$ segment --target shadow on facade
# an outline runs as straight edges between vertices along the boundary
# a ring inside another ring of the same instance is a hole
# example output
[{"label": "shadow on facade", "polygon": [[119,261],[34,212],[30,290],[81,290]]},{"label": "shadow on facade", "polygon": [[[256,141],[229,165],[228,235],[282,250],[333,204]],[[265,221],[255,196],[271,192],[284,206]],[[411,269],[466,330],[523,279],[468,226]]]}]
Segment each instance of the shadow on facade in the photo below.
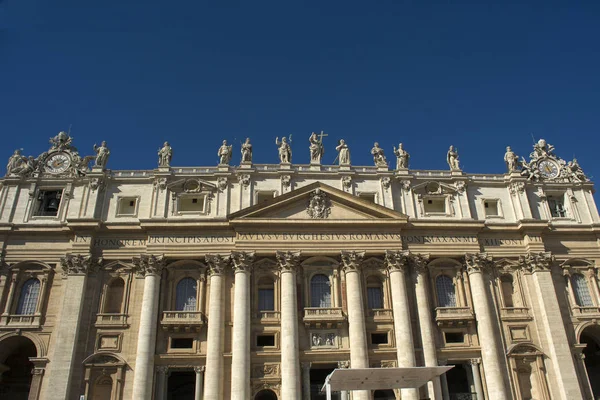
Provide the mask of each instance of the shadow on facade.
[{"label": "shadow on facade", "polygon": [[16,400],[27,400],[29,395],[32,378],[32,372],[34,365],[29,359],[37,357],[37,351],[33,342],[28,338],[21,336],[14,336],[0,342],[0,398]]}]

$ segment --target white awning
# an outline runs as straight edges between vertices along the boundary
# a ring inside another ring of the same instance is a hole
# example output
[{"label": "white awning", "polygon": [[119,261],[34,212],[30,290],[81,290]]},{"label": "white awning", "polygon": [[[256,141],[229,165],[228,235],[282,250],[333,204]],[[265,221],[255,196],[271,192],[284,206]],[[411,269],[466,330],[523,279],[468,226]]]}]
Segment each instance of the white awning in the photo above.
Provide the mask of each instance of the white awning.
[{"label": "white awning", "polygon": [[336,369],[327,377],[322,390],[325,391],[328,383],[331,391],[373,390],[377,390],[403,388],[418,388],[424,385],[435,377],[439,376],[454,367],[452,366],[440,366],[436,367],[389,368],[340,369]]}]

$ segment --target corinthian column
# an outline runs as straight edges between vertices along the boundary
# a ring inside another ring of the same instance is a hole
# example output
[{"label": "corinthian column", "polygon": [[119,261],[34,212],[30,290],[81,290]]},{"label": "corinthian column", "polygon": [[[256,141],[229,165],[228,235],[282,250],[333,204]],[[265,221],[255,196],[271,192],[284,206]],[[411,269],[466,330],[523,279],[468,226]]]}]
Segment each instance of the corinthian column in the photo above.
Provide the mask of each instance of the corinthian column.
[{"label": "corinthian column", "polygon": [[139,399],[152,398],[154,363],[154,357],[155,351],[159,292],[161,275],[165,264],[164,256],[158,256],[142,254],[140,257],[133,257],[133,263],[136,268],[138,277],[144,277],[144,289],[141,307],[140,322],[137,340],[137,350],[134,371],[132,398]]},{"label": "corinthian column", "polygon": [[551,273],[551,268],[554,258],[548,251],[539,253],[528,253],[518,259],[521,265],[528,273],[532,274],[533,285],[532,292],[534,300],[540,305],[533,308],[536,320],[541,322],[542,327],[541,332],[546,338],[547,347],[546,351],[551,361],[560,395],[562,400],[585,398],[578,381],[577,370],[562,316]]},{"label": "corinthian column", "polygon": [[250,398],[250,289],[250,276],[252,264],[254,257],[254,252],[232,252],[231,258],[235,274],[234,295],[234,302],[232,355],[231,399],[245,400]]},{"label": "corinthian column", "polygon": [[67,254],[60,261],[66,283],[64,287],[62,310],[60,314],[60,321],[56,329],[56,343],[53,360],[49,365],[48,387],[52,389],[52,398],[68,399],[72,397],[70,393],[71,379],[73,373],[76,348],[79,338],[81,317],[83,308],[84,296],[88,273],[95,269],[99,263],[92,259],[91,255]]},{"label": "corinthian column", "polygon": [[484,367],[489,397],[492,399],[510,399],[511,395],[505,384],[505,369],[502,360],[502,356],[499,350],[502,346],[501,339],[496,333],[494,325],[494,320],[490,306],[488,293],[483,275],[483,267],[491,262],[491,257],[484,253],[477,254],[466,254],[465,258],[472,292],[474,310],[477,323],[477,329],[481,346],[482,363]]},{"label": "corinthian column", "polygon": [[231,257],[217,254],[208,254],[204,257],[208,265],[208,272],[210,276],[210,292],[208,321],[207,334],[207,349],[205,375],[204,398],[209,399],[219,400],[223,399],[223,386],[224,364],[223,359],[224,343],[223,338],[224,334],[223,330],[224,326],[224,306],[223,308],[224,296],[225,270],[229,263]]},{"label": "corinthian column", "polygon": [[[429,300],[429,295],[427,269],[428,256],[417,254],[413,254],[411,260],[415,274],[415,288],[419,325],[425,365],[427,367],[433,367],[438,366],[437,353],[437,348],[435,338],[435,329],[433,322]],[[430,399],[435,400],[442,400],[443,396],[441,383],[439,377],[435,377],[432,381],[428,382],[427,387]]]},{"label": "corinthian column", "polygon": [[[415,363],[414,345],[412,331],[410,311],[408,300],[406,284],[406,272],[408,269],[408,258],[409,252],[393,251],[386,251],[385,258],[385,262],[389,272],[391,285],[393,314],[394,318],[394,329],[397,353],[398,367],[415,367]],[[418,389],[401,389],[402,399],[414,400],[418,400]]]},{"label": "corinthian column", "polygon": [[[360,269],[365,252],[347,251],[341,251],[341,257],[346,278],[346,287],[348,314],[351,368],[369,368],[364,306]],[[366,400],[370,399],[370,391],[353,391],[353,400]]]},{"label": "corinthian column", "polygon": [[300,252],[288,252],[277,251],[276,256],[281,272],[281,366],[282,376],[281,399],[299,400],[301,397],[298,328],[296,277],[296,275],[300,256]]}]

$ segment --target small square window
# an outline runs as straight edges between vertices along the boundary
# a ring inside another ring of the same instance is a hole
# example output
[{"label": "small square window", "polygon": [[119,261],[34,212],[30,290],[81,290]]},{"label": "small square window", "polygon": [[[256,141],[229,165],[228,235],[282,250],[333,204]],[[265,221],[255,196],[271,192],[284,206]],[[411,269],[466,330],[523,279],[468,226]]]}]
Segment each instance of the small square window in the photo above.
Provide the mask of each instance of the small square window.
[{"label": "small square window", "polygon": [[178,211],[184,213],[203,213],[205,208],[205,201],[206,195],[196,195],[192,196],[186,195],[179,198],[179,204]]},{"label": "small square window", "polygon": [[446,202],[445,198],[426,198],[424,201],[424,209],[426,213],[431,214],[446,214]]},{"label": "small square window", "polygon": [[275,345],[275,335],[257,335],[256,340],[256,346],[259,347],[274,347]]},{"label": "small square window", "polygon": [[376,194],[374,193],[360,193],[359,196],[359,198],[375,203],[376,198]]},{"label": "small square window", "polygon": [[127,197],[119,198],[118,205],[117,215],[122,216],[135,216],[137,213],[137,198]]},{"label": "small square window", "polygon": [[275,192],[273,191],[258,191],[256,197],[256,204],[260,204],[274,198],[275,196]]},{"label": "small square window", "polygon": [[174,349],[192,349],[193,347],[193,343],[194,339],[192,338],[171,338],[171,348]]},{"label": "small square window", "polygon": [[499,211],[499,205],[498,200],[485,200],[484,202],[484,206],[485,216],[488,217],[495,217],[500,216]]},{"label": "small square window", "polygon": [[450,344],[457,343],[464,343],[464,333],[462,332],[444,332],[445,342]]},{"label": "small square window", "polygon": [[371,336],[371,343],[374,345],[388,344],[388,334],[386,333],[372,333]]},{"label": "small square window", "polygon": [[37,198],[37,202],[34,214],[34,216],[49,216],[53,217],[58,215],[58,212],[62,197],[62,190],[39,190]]}]

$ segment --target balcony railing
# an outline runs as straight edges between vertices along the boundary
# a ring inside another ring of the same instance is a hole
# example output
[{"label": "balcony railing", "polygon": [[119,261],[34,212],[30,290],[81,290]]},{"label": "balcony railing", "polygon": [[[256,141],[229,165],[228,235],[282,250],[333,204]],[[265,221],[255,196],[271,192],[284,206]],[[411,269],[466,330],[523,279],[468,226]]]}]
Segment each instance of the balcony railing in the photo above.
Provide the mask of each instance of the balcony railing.
[{"label": "balcony railing", "polygon": [[319,327],[323,326],[327,327],[331,327],[336,324],[340,324],[346,319],[343,313],[342,308],[336,307],[323,308],[309,307],[304,308],[304,316],[303,320],[306,325],[313,325]]},{"label": "balcony railing", "polygon": [[41,327],[41,314],[25,315],[5,314],[0,316],[0,327],[7,327],[11,329],[33,329]]},{"label": "balcony railing", "polygon": [[181,330],[186,331],[194,330],[199,331],[205,323],[206,319],[205,315],[199,311],[164,311],[161,322],[162,327],[166,330],[181,331]]},{"label": "balcony railing", "polygon": [[96,319],[95,326],[99,328],[117,328],[122,327],[120,328],[128,327],[128,321],[127,323],[128,316],[127,314],[109,313],[98,313]]},{"label": "balcony railing", "polygon": [[278,311],[272,311],[262,310],[257,313],[257,318],[262,321],[265,322],[271,321],[274,322],[278,322],[280,319],[280,312]]},{"label": "balcony railing", "polygon": [[393,313],[391,309],[370,309],[368,314],[372,319],[376,321],[381,320],[392,320],[393,318]]},{"label": "balcony railing", "polygon": [[573,316],[586,317],[597,317],[600,313],[600,308],[596,306],[576,306],[572,307]]},{"label": "balcony railing", "polygon": [[450,325],[457,325],[468,324],[474,320],[474,316],[472,311],[470,307],[436,307],[436,320],[439,325],[443,324]]},{"label": "balcony railing", "polygon": [[502,307],[501,310],[501,318],[504,320],[510,320],[527,319],[531,318],[529,313],[529,309],[526,307]]}]

